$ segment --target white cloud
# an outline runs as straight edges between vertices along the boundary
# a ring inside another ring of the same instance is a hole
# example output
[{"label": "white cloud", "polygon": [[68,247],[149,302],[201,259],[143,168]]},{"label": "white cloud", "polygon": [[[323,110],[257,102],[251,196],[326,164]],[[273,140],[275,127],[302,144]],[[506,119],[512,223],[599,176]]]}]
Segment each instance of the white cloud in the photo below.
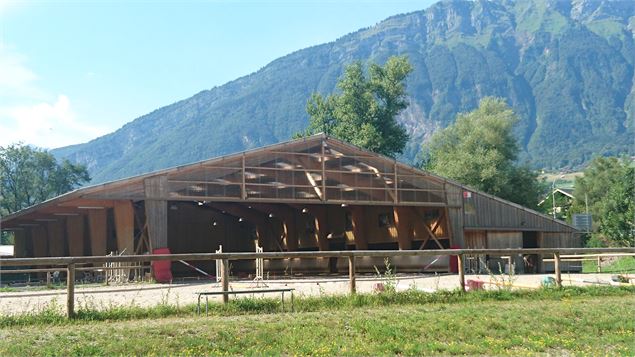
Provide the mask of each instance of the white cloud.
[{"label": "white cloud", "polygon": [[0,42],[0,145],[20,142],[46,148],[52,148],[85,142],[108,132],[106,128],[96,127],[80,120],[72,109],[70,100],[66,95],[50,93],[39,86],[37,74],[29,68],[26,57],[13,50]]},{"label": "white cloud", "polygon": [[107,129],[92,126],[78,121],[71,107],[69,97],[60,94],[53,103],[41,102],[36,104],[7,107],[0,107],[0,145],[5,145],[19,141],[41,147],[52,148],[83,142],[107,133]]},{"label": "white cloud", "polygon": [[26,65],[26,58],[20,54],[12,50],[0,42],[0,96],[6,99],[16,99],[24,97],[35,98],[40,98],[44,96],[43,91],[36,86],[36,81],[39,77]]}]

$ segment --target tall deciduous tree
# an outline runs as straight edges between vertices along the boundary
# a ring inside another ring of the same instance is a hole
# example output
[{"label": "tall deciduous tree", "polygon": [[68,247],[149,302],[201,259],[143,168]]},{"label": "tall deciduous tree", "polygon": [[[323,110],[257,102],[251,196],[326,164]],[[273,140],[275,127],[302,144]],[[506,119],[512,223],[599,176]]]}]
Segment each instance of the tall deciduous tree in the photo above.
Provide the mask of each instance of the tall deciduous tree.
[{"label": "tall deciduous tree", "polygon": [[408,140],[406,129],[398,123],[396,119],[400,112],[408,106],[405,81],[412,68],[407,58],[397,56],[389,58],[383,66],[375,64],[370,64],[367,75],[361,62],[356,62],[346,67],[345,72],[337,85],[340,92],[325,97],[317,93],[312,95],[307,104],[307,111],[310,117],[310,122],[306,135],[322,132],[372,151],[392,157],[402,152]]},{"label": "tall deciduous tree", "polygon": [[619,246],[635,246],[635,168],[628,158],[619,159],[615,157],[597,157],[584,171],[584,175],[575,179],[573,212],[585,212],[587,203],[596,225],[597,231],[590,242],[591,245]]},{"label": "tall deciduous tree", "polygon": [[85,166],[75,165],[66,160],[60,163],[47,151],[20,144],[0,147],[0,215],[12,213],[69,191],[91,180]]},{"label": "tall deciduous tree", "polygon": [[519,149],[511,128],[518,121],[517,117],[503,99],[488,97],[481,100],[478,108],[471,112],[459,114],[454,124],[434,134],[428,144],[424,145],[422,153],[423,161],[423,168],[483,191],[529,207],[536,207],[542,188],[536,173],[525,167],[519,166],[515,163]]}]

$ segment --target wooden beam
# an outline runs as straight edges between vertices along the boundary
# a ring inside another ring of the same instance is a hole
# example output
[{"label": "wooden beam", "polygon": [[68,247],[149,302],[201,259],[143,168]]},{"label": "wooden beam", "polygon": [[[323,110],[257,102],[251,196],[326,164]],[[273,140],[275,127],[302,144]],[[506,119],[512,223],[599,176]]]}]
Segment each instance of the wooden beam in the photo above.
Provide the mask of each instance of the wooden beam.
[{"label": "wooden beam", "polygon": [[107,211],[102,209],[96,210],[88,210],[89,229],[90,235],[91,255],[96,256],[107,255]]},{"label": "wooden beam", "polygon": [[79,207],[87,207],[86,209],[90,209],[88,207],[95,208],[99,207],[104,208],[112,208],[115,201],[111,200],[97,199],[83,199],[79,198],[81,199],[76,199],[64,202],[58,204],[59,207],[73,207],[83,209]]},{"label": "wooden beam", "polygon": [[305,174],[307,179],[313,188],[320,200],[324,200],[324,197],[322,191],[318,186],[316,180],[314,179],[309,171],[305,171]]},{"label": "wooden beam", "polygon": [[317,245],[319,250],[324,251],[329,250],[329,244],[327,236],[329,232],[328,220],[327,213],[327,207],[320,205],[314,205],[309,207],[308,206],[309,213],[314,217],[315,231],[315,237]]},{"label": "wooden beam", "polygon": [[[438,238],[432,231],[425,221],[424,217],[422,217],[420,213],[416,208],[412,207],[412,211],[416,214],[416,218],[420,219],[423,224],[422,225],[428,234],[430,238],[434,240],[440,249],[444,249],[443,245],[442,245],[438,239]],[[427,238],[425,242],[424,240],[424,246],[427,241]]]},{"label": "wooden beam", "polygon": [[66,229],[68,240],[68,248],[70,256],[81,256],[85,255],[84,242],[84,222],[85,218],[82,214],[77,216],[68,216],[66,219]]},{"label": "wooden beam", "polygon": [[366,234],[365,223],[365,212],[364,207],[358,206],[351,207],[352,218],[353,232],[356,248],[358,250],[364,250],[368,249],[368,242]]},{"label": "wooden beam", "polygon": [[144,180],[146,198],[145,203],[146,222],[148,227],[149,242],[152,250],[168,247],[168,212],[167,201],[163,199],[168,196],[167,180],[167,176],[162,176],[152,177]]},{"label": "wooden beam", "polygon": [[395,227],[397,231],[397,237],[398,245],[400,250],[404,250],[411,249],[413,236],[413,223],[412,221],[414,217],[411,212],[411,211],[404,207],[393,207],[393,214]]},{"label": "wooden beam", "polygon": [[65,222],[62,220],[58,220],[56,221],[52,221],[47,223],[48,235],[48,247],[50,256],[55,257],[66,256],[65,227]]},{"label": "wooden beam", "polygon": [[115,226],[117,241],[117,248],[120,254],[124,254],[129,255],[134,254],[134,209],[132,201],[116,201],[114,208],[114,214]]},{"label": "wooden beam", "polygon": [[69,319],[75,316],[74,308],[75,296],[74,298],[75,288],[74,289],[75,281],[75,264],[69,264],[67,268],[67,316]]}]

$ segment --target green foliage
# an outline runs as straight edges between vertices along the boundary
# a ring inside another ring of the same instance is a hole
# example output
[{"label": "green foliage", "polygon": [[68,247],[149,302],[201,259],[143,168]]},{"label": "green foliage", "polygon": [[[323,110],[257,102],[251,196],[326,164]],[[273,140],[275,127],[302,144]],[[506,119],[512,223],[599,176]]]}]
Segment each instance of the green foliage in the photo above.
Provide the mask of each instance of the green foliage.
[{"label": "green foliage", "polygon": [[2,231],[1,233],[0,231],[0,245],[13,245],[14,243],[14,237],[11,232],[6,232]]},{"label": "green foliage", "polygon": [[577,178],[575,182],[573,212],[580,213],[586,211],[586,202],[588,199],[589,212],[593,215],[595,232],[590,242],[592,245],[617,246],[635,246],[635,168],[629,158],[603,157],[597,157],[584,171],[584,176]]},{"label": "green foliage", "polygon": [[12,213],[41,202],[69,191],[82,184],[91,181],[85,166],[72,164],[68,160],[64,160],[60,163],[47,151],[20,144],[15,144],[0,148],[0,215]]},{"label": "green foliage", "polygon": [[556,218],[571,223],[571,215],[570,210],[573,202],[571,198],[560,193],[561,192],[556,192],[552,196],[551,187],[549,187],[549,192],[542,196],[544,200],[539,205],[539,211],[545,214],[552,216],[553,214],[553,207],[554,209],[553,198],[555,197]]},{"label": "green foliage", "polygon": [[408,136],[404,127],[396,121],[398,115],[409,106],[405,89],[405,81],[412,68],[407,57],[390,57],[383,67],[376,64],[370,64],[368,77],[364,73],[362,63],[357,61],[347,67],[343,76],[337,85],[341,92],[324,97],[318,93],[313,93],[307,104],[307,112],[311,118],[306,134],[313,134],[322,132],[364,148],[385,155],[393,157],[402,152],[408,140]]},{"label": "green foliage", "polygon": [[542,188],[536,173],[525,167],[516,166],[515,161],[518,156],[519,149],[512,131],[513,125],[519,120],[510,107],[506,104],[504,99],[488,97],[481,100],[478,108],[471,112],[459,114],[454,124],[434,134],[429,142],[423,146],[424,168],[445,177],[451,178],[480,190],[529,207],[536,207]]}]

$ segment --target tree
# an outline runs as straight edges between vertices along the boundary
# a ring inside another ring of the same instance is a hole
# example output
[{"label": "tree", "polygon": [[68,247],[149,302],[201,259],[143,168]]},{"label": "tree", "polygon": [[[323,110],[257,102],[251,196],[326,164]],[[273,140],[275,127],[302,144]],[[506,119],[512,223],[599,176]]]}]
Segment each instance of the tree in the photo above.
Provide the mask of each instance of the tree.
[{"label": "tree", "polygon": [[384,66],[370,64],[367,76],[361,62],[356,62],[346,67],[344,75],[337,84],[338,89],[342,92],[324,97],[320,94],[314,92],[307,104],[307,112],[310,117],[310,123],[306,132],[300,135],[309,135],[322,132],[335,137],[375,152],[392,157],[402,152],[408,140],[408,135],[404,127],[399,124],[396,119],[400,112],[408,106],[405,81],[412,68],[407,58],[396,56],[388,59]]},{"label": "tree", "polygon": [[60,163],[47,151],[20,144],[0,147],[0,215],[10,214],[69,191],[91,180],[85,167],[81,165],[75,165],[66,160]]},{"label": "tree", "polygon": [[635,226],[635,168],[628,158],[604,157],[598,157],[592,161],[584,171],[584,176],[576,178],[574,190],[574,202],[571,210],[578,213],[585,212],[587,203],[596,225],[597,232],[591,237],[590,245],[615,246],[633,246],[635,238],[634,234]]},{"label": "tree", "polygon": [[536,208],[542,187],[536,173],[526,167],[515,165],[519,149],[511,128],[519,120],[502,98],[487,97],[481,100],[478,108],[471,112],[459,114],[454,124],[435,133],[422,150],[423,168],[480,190],[532,208]]}]

